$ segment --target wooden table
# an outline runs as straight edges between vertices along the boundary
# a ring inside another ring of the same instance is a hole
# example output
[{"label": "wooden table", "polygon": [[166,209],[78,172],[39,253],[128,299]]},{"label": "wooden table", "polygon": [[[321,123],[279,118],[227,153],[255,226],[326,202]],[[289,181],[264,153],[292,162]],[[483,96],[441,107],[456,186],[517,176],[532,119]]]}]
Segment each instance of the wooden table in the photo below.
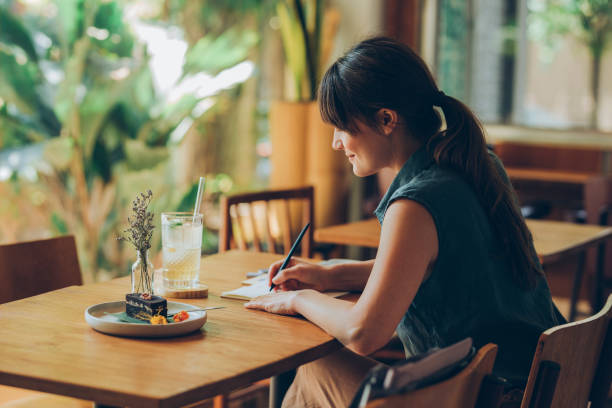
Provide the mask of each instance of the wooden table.
[{"label": "wooden table", "polygon": [[[544,268],[548,265],[561,260],[570,255],[578,254],[579,258],[573,286],[570,314],[570,320],[574,319],[576,311],[576,304],[583,276],[585,255],[586,249],[599,246],[596,274],[595,293],[591,302],[594,308],[603,296],[601,292],[603,283],[603,262],[604,242],[612,236],[612,227],[605,227],[544,220],[527,220],[527,225],[533,236],[535,249]],[[345,245],[354,245],[374,248],[378,247],[380,235],[380,226],[375,217],[367,220],[315,229],[314,240],[320,243],[331,243]]]},{"label": "wooden table", "polygon": [[282,316],[244,309],[242,301],[220,299],[219,293],[239,286],[246,273],[266,266],[282,257],[274,254],[232,251],[202,259],[200,280],[209,286],[209,299],[176,300],[204,307],[222,305],[227,309],[209,311],[208,320],[202,330],[186,336],[166,339],[140,339],[115,337],[93,331],[84,320],[84,311],[90,305],[122,299],[129,288],[129,278],[122,278],[103,283],[81,286],[73,286],[44,294],[0,305],[0,384],[8,385],[91,400],[104,404],[135,407],[178,407],[220,394],[287,371],[341,348],[341,344],[316,326],[301,318]]}]

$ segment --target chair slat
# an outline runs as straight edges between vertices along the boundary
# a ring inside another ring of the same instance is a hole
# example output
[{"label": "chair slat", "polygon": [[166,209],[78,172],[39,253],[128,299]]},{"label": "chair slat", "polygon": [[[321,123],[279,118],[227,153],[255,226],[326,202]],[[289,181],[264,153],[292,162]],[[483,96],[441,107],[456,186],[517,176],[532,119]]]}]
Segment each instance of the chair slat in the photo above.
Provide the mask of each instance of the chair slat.
[{"label": "chair slat", "polygon": [[302,225],[305,225],[310,222],[311,223],[310,227],[307,231],[306,234],[301,243],[301,253],[303,257],[308,257],[312,250],[313,243],[314,225],[314,214],[313,212],[314,202],[312,200],[302,203]]},{"label": "chair slat", "polygon": [[248,212],[248,218],[250,219],[252,230],[253,240],[253,244],[255,251],[260,252],[261,252],[261,248],[260,241],[258,235],[257,227],[255,217],[255,213],[253,207],[253,203],[249,203],[247,204]]},{"label": "chair slat", "polygon": [[284,211],[283,216],[284,214],[283,220],[284,218],[283,227],[283,239],[284,251],[285,253],[289,251],[292,245],[291,238],[291,226],[290,205],[288,200],[283,200],[284,206]]},{"label": "chair slat", "polygon": [[234,220],[233,227],[233,231],[235,239],[234,240],[240,250],[247,250],[246,240],[244,234],[244,227],[243,227],[240,214],[238,210],[238,205],[234,205],[230,207],[230,213]]},{"label": "chair slat", "polygon": [[221,199],[221,227],[219,233],[219,252],[225,252],[231,248],[231,237],[232,221],[230,211],[230,207],[228,199],[225,195]]},{"label": "chair slat", "polygon": [[275,244],[273,240],[270,225],[271,218],[270,215],[270,207],[267,201],[263,201],[264,209],[264,232],[265,238],[267,245],[267,252],[273,253],[276,251]]},{"label": "chair slat", "polygon": [[[251,245],[256,252],[266,250],[270,252],[284,254],[290,249],[292,242],[292,217],[299,216],[299,212],[291,211],[300,209],[296,205],[301,202],[302,210],[303,225],[310,221],[311,227],[302,240],[302,256],[310,257],[313,246],[314,214],[314,189],[310,186],[305,187],[277,190],[269,190],[250,193],[237,194],[221,197],[221,224],[219,250],[224,251],[237,246],[242,250],[247,250]],[[248,242],[245,232],[245,227],[253,228],[254,234],[253,242]],[[249,212],[239,211],[238,205],[248,204]],[[264,231],[260,227],[260,217],[264,217]],[[260,214],[259,207],[260,202],[264,207],[264,211]],[[294,217],[293,223],[299,223]],[[243,219],[250,218],[248,222]]]}]

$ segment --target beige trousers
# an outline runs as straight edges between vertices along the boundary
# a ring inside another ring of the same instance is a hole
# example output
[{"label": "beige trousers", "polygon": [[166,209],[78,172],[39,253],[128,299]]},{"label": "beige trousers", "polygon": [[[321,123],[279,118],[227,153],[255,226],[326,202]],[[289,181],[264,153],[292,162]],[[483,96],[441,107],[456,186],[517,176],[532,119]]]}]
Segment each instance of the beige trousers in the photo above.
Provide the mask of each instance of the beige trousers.
[{"label": "beige trousers", "polygon": [[341,349],[335,353],[299,367],[294,381],[288,391],[282,403],[282,408],[318,408],[322,407],[339,408],[348,406],[362,381],[370,368],[379,363],[372,359],[358,355],[346,349]]}]

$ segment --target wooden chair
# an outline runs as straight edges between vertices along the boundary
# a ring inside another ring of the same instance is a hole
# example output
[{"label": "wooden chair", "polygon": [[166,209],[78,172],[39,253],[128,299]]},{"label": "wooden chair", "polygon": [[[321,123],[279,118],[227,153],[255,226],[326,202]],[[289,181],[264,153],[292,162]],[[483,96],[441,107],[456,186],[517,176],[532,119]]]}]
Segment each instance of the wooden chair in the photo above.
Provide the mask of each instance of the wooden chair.
[{"label": "wooden chair", "polygon": [[612,398],[612,317],[609,316],[607,329],[606,332],[599,361],[591,389],[590,395],[591,407],[596,408],[606,407],[606,401]]},{"label": "wooden chair", "polygon": [[82,281],[75,242],[73,235],[49,239],[4,245],[0,245],[0,279],[2,283],[0,287],[0,303],[16,300],[73,285],[81,285]]},{"label": "wooden chair", "polygon": [[[311,258],[313,245],[314,215],[314,191],[312,186],[299,188],[279,190],[270,190],[239,194],[222,197],[221,202],[222,221],[221,225],[219,251],[223,252],[236,247],[242,250],[250,249],[260,252],[287,253],[294,241],[292,234],[297,230],[292,227],[293,202],[302,202],[302,222],[297,231],[308,222],[312,224],[302,240],[301,249],[301,256]],[[278,239],[274,235],[274,231],[278,234]]]},{"label": "wooden chair", "polygon": [[[73,285],[82,285],[82,280],[74,237],[69,235],[50,239],[12,244],[0,245],[0,300],[0,304],[16,300]],[[0,407],[28,408],[33,407],[51,408],[58,407],[92,407],[91,402],[21,389],[12,387],[0,386]]]},{"label": "wooden chair", "polygon": [[[296,208],[295,204],[301,204],[302,222],[297,231],[308,222],[312,223],[301,242],[301,257],[312,257],[314,221],[314,190],[312,186],[307,187],[278,190],[268,190],[230,195],[221,198],[221,213],[222,219],[219,237],[219,251],[224,252],[236,247],[242,250],[253,250],[259,252],[266,252],[286,254],[294,242],[292,221]],[[266,380],[259,382],[253,388],[253,392],[257,392],[261,387],[270,387],[270,397],[273,401],[271,405],[279,405],[285,390],[288,386],[284,384],[285,376],[279,376],[272,379],[272,384]],[[215,396],[214,408],[224,408],[229,405],[228,400],[232,397],[227,395]],[[276,238],[274,232],[278,234]]]},{"label": "wooden chair", "polygon": [[[367,408],[422,407],[455,408],[474,408],[478,402],[478,408],[492,408],[496,407],[497,398],[489,399],[490,406],[484,403],[485,397],[478,397],[490,392],[481,387],[486,376],[492,372],[498,346],[494,344],[487,344],[480,349],[469,364],[457,374],[445,380],[423,388],[406,393],[372,400],[366,406]],[[496,396],[501,398],[501,388]]]},{"label": "wooden chair", "polygon": [[[610,387],[610,367],[598,367],[605,336],[612,318],[612,296],[610,296],[604,308],[598,313],[584,320],[554,327],[547,330],[540,336],[532,364],[521,407],[526,408],[536,407],[541,408],[566,408],[587,407],[592,394],[601,396],[601,391]],[[595,375],[599,370],[597,381],[594,381]],[[608,358],[611,351],[607,350]],[[593,385],[597,388],[592,390]]]}]

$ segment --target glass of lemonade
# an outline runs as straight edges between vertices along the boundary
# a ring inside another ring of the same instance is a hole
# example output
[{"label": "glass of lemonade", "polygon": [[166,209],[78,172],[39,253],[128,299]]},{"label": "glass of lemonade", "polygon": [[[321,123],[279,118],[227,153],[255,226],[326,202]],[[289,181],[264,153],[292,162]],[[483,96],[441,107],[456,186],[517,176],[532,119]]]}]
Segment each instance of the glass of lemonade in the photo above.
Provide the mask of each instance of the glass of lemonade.
[{"label": "glass of lemonade", "polygon": [[170,289],[186,289],[196,287],[199,280],[200,263],[203,227],[202,221],[202,215],[184,212],[165,212],[161,214],[162,224],[162,242],[163,264],[162,274],[164,287]]}]

